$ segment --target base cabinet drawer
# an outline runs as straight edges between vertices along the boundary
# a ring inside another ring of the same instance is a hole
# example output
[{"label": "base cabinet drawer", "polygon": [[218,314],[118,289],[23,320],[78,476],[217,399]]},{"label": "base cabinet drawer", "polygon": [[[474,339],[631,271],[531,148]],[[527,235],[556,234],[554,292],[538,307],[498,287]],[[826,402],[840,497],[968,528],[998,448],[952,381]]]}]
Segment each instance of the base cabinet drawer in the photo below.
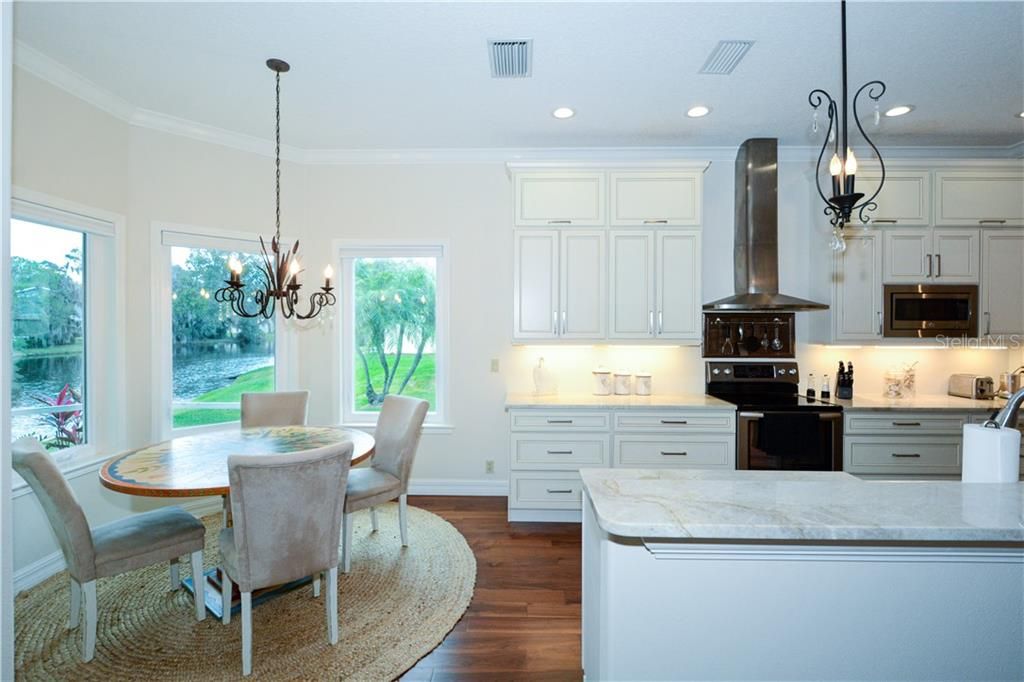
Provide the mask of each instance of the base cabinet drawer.
[{"label": "base cabinet drawer", "polygon": [[662,468],[714,468],[731,469],[735,468],[734,440],[717,437],[709,437],[703,438],[695,436],[683,438],[655,435],[638,435],[634,436],[615,436],[614,441],[614,467],[637,468],[655,467]]},{"label": "base cabinet drawer", "polygon": [[961,436],[964,424],[968,421],[966,413],[913,413],[891,411],[893,412],[848,412],[845,416],[844,433],[849,434],[884,435],[890,433],[901,436],[910,436],[918,433],[929,434],[945,434]]},{"label": "base cabinet drawer", "polygon": [[701,412],[673,412],[639,413],[630,412],[618,413],[614,414],[614,430],[619,431],[680,431],[695,432],[712,431],[733,432],[735,427],[735,413],[731,411],[727,412]]},{"label": "base cabinet drawer", "polygon": [[855,474],[876,474],[909,475],[919,474],[956,475],[960,473],[962,462],[962,443],[960,438],[927,437],[901,438],[860,436],[846,438],[844,445],[844,471]]},{"label": "base cabinet drawer", "polygon": [[609,466],[608,445],[608,438],[604,436],[587,437],[582,435],[569,434],[525,433],[513,433],[511,440],[511,462],[509,466],[513,469],[544,470],[575,469],[581,467],[605,467]]},{"label": "base cabinet drawer", "polygon": [[515,431],[560,430],[558,431],[577,430],[606,431],[610,424],[610,415],[605,412],[574,412],[566,411],[552,412],[533,410],[513,410],[511,414],[511,430]]},{"label": "base cabinet drawer", "polygon": [[581,510],[582,482],[577,471],[568,472],[512,472],[510,478],[510,507],[532,509]]}]

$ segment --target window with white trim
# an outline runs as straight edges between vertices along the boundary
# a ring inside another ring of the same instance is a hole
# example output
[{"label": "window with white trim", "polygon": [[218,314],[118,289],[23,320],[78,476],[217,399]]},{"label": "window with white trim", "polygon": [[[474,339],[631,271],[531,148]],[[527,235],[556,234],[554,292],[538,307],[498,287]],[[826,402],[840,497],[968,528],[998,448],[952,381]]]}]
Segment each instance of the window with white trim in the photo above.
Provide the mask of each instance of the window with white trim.
[{"label": "window with white trim", "polygon": [[344,313],[341,328],[342,361],[341,376],[341,403],[344,423],[374,424],[385,396],[403,395],[427,400],[430,404],[427,423],[445,424],[447,401],[447,272],[446,249],[443,244],[345,245],[340,251],[342,278],[340,292]]}]

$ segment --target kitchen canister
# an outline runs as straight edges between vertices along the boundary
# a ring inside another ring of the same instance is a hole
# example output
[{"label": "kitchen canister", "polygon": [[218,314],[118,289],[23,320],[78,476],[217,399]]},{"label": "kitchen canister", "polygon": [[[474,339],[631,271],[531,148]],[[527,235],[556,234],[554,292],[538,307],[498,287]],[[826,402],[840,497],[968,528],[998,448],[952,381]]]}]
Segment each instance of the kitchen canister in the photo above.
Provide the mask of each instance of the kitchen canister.
[{"label": "kitchen canister", "polygon": [[632,375],[628,372],[624,370],[619,370],[614,373],[614,393],[617,395],[630,395],[632,392]]},{"label": "kitchen canister", "polygon": [[612,379],[612,375],[610,371],[602,367],[599,367],[592,371],[593,379],[593,395],[604,396],[611,395],[613,390]]},{"label": "kitchen canister", "polygon": [[635,384],[634,386],[635,394],[639,396],[650,396],[652,393],[652,376],[650,372],[642,371],[635,374]]}]

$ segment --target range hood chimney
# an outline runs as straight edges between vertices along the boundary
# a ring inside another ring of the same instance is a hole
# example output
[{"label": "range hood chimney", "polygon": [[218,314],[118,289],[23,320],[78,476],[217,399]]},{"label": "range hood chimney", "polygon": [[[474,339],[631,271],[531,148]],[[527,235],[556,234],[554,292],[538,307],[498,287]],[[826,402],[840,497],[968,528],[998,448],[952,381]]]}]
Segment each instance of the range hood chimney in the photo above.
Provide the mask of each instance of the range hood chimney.
[{"label": "range hood chimney", "polygon": [[746,140],[738,150],[735,166],[735,251],[734,274],[735,294],[704,305],[703,310],[740,311],[775,311],[790,312],[828,309],[827,305],[781,294],[778,289],[778,243],[777,182],[778,159],[776,138],[755,138]]}]

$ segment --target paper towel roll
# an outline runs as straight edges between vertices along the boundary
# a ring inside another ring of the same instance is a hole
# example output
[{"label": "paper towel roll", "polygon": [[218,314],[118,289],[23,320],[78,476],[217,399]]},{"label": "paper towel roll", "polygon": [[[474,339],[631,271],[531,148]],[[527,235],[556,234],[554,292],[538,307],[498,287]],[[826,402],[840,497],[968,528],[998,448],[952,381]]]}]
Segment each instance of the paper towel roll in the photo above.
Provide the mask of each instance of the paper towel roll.
[{"label": "paper towel roll", "polygon": [[962,481],[974,483],[994,483],[1017,482],[1020,475],[1020,454],[1021,432],[1012,428],[992,428],[977,424],[968,424],[963,427],[963,456]]}]

